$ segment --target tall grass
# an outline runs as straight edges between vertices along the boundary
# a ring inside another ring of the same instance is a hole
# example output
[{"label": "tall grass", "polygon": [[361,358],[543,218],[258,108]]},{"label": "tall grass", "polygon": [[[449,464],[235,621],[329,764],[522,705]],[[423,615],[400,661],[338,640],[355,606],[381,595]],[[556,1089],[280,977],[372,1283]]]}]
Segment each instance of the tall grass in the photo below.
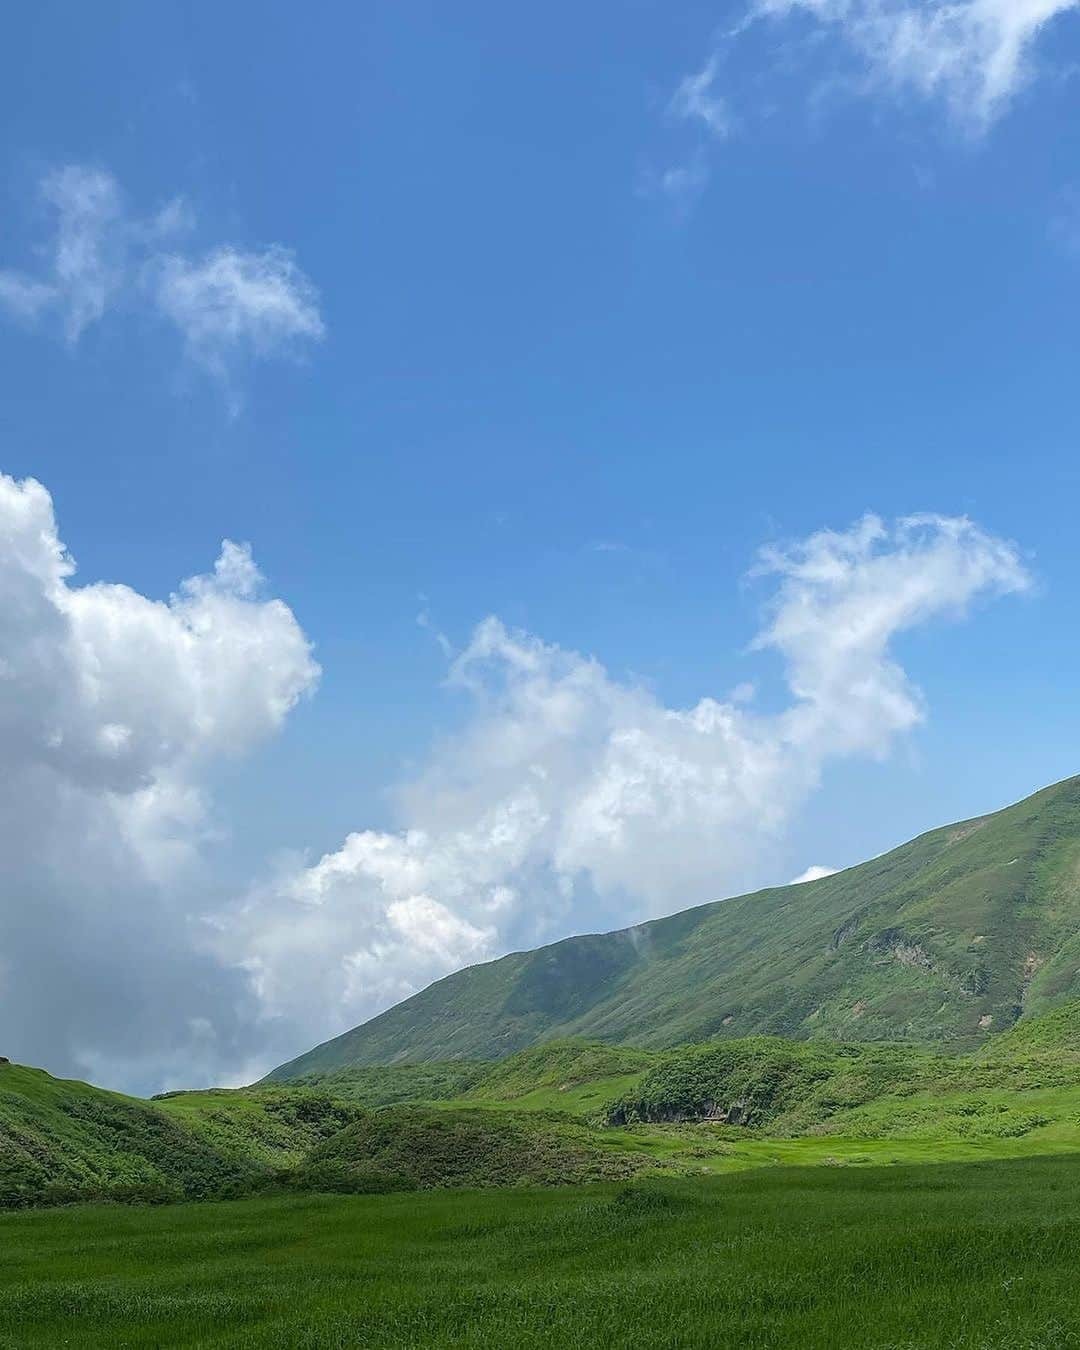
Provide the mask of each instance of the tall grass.
[{"label": "tall grass", "polygon": [[1056,1158],[982,1164],[849,1169],[777,1169],[728,1177],[543,1191],[429,1192],[382,1196],[306,1196],[144,1209],[98,1206],[0,1217],[0,1347],[262,1346],[306,1350],[340,1347],[545,1347],[791,1347],[890,1350],[1053,1350],[1080,1345],[1080,1304],[1074,1286],[1080,1250],[1080,1163]]}]

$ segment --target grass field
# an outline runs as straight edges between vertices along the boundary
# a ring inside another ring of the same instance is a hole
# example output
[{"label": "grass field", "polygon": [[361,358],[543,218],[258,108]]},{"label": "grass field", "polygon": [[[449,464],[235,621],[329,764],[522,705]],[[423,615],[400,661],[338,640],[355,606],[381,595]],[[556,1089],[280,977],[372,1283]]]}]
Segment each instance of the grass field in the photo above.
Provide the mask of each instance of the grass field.
[{"label": "grass field", "polygon": [[151,1208],[104,1206],[13,1213],[0,1217],[0,1347],[27,1347],[263,1346],[291,1350],[337,1347],[669,1347],[858,1347],[862,1350],[1052,1350],[1079,1345],[1080,1160],[1053,1158],[956,1166],[772,1169],[725,1177],[560,1189],[331,1197],[314,1195]]}]

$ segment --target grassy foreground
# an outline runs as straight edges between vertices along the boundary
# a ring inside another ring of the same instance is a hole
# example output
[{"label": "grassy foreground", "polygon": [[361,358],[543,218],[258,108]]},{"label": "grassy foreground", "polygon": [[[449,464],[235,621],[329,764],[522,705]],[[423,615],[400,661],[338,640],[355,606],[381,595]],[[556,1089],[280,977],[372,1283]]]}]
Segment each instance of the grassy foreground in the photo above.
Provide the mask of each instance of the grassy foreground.
[{"label": "grassy foreground", "polygon": [[1080,1248],[1080,1162],[1055,1158],[965,1165],[847,1169],[773,1169],[734,1176],[543,1191],[431,1192],[381,1196],[304,1196],[153,1208],[101,1206],[0,1216],[0,1348],[28,1347],[266,1346],[301,1350],[328,1347],[669,1347],[856,1347],[880,1350],[1052,1350],[1080,1345],[1080,1309],[1075,1280]]}]

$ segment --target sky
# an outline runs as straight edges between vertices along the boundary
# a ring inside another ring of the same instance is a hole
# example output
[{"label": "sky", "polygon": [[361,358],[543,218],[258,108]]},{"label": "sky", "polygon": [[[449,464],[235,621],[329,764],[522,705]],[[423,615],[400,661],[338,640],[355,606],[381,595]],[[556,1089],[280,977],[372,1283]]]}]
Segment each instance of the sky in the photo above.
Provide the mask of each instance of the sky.
[{"label": "sky", "polygon": [[131,1091],[246,1081],[467,963],[854,864],[935,826],[992,810],[1078,770],[1077,327],[1080,272],[1080,5],[1063,0],[772,0],[743,4],[346,5],[41,2],[11,10],[0,61],[0,1054]]}]

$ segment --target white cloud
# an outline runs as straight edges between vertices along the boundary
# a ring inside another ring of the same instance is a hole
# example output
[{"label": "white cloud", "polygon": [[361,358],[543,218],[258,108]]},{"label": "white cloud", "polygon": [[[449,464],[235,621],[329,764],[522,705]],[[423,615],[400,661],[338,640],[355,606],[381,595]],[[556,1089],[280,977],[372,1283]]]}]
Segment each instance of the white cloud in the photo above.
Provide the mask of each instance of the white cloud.
[{"label": "white cloud", "polygon": [[669,111],[672,116],[697,122],[715,139],[724,139],[730,134],[732,127],[731,119],[726,103],[714,90],[719,61],[718,55],[713,53],[700,71],[687,76],[680,82],[669,104]]},{"label": "white cloud", "polygon": [[1029,581],[1014,548],[961,519],[916,516],[890,528],[869,516],[846,532],[823,531],[788,549],[763,553],[759,569],[780,582],[756,648],[781,655],[791,695],[788,706],[771,716],[709,697],[686,709],[668,708],[648,689],[613,678],[597,661],[485,620],[452,665],[451,680],[471,695],[473,712],[461,734],[438,747],[426,771],[400,794],[401,831],[353,833],[337,851],[254,892],[222,925],[222,951],[248,963],[267,1018],[277,1021],[292,1050],[353,1024],[460,965],[574,931],[610,926],[709,900],[757,878],[759,866],[832,757],[881,754],[924,716],[919,692],[889,653],[899,633],[936,617],[957,617],[978,597],[1024,590]]},{"label": "white cloud", "polygon": [[114,178],[102,170],[72,165],[45,176],[40,186],[42,200],[55,217],[54,233],[42,250],[44,264],[40,274],[0,270],[0,306],[24,321],[41,321],[57,315],[68,343],[76,344],[86,329],[121,308],[146,311],[176,328],[190,358],[230,387],[237,367],[249,359],[279,357],[294,353],[304,341],[318,341],[326,334],[315,288],[287,250],[277,245],[253,251],[222,245],[201,256],[178,250],[178,240],[196,229],[189,204],[178,198],[146,218],[129,211]]},{"label": "white cloud", "polygon": [[259,253],[244,253],[226,246],[197,261],[174,255],[162,260],[155,292],[161,311],[177,325],[193,358],[216,374],[225,375],[238,354],[273,355],[303,339],[320,340],[326,331],[319,313],[317,292],[287,251],[276,246]]},{"label": "white cloud", "polygon": [[45,175],[40,185],[40,195],[56,217],[55,234],[44,251],[46,256],[45,276],[37,278],[13,271],[0,272],[0,301],[24,318],[35,318],[51,308],[59,312],[67,339],[74,344],[88,325],[100,320],[121,284],[126,246],[125,231],[117,228],[123,217],[118,186],[108,173],[82,166],[68,166]]},{"label": "white cloud", "polygon": [[188,579],[168,601],[154,601],[121,584],[73,585],[74,565],[59,540],[49,494],[38,482],[0,477],[0,858],[0,1014],[5,1052],[62,1072],[95,1072],[139,1086],[155,1082],[171,1060],[191,1074],[216,1074],[241,1062],[250,1047],[254,1005],[245,977],[213,955],[197,903],[199,846],[206,823],[203,780],[214,758],[242,753],[274,732],[319,675],[306,638],[282,601],[258,598],[260,577],[247,547],[226,542],[213,574]]},{"label": "white cloud", "polygon": [[1034,73],[1033,47],[1050,21],[1075,8],[1079,0],[955,0],[951,3],[902,0],[762,0],[755,11],[758,16],[785,16],[797,10],[838,31],[861,60],[870,87],[895,93],[909,91],[922,97],[942,100],[958,122],[974,129],[983,129],[999,116]]},{"label": "white cloud", "polygon": [[[1016,96],[1040,74],[1039,56],[1049,52],[1048,29],[1080,5],[1080,0],[750,0],[739,19],[719,37],[703,67],[677,83],[667,113],[698,127],[710,141],[727,139],[739,124],[775,116],[781,89],[794,89],[812,107],[840,95],[915,102],[943,108],[951,126],[967,136],[979,137],[1006,113]],[[706,142],[700,138],[695,150],[657,177],[657,186],[687,209],[711,175]],[[714,90],[723,62],[727,86],[723,97]]]},{"label": "white cloud", "polygon": [[825,878],[836,874],[838,869],[820,865],[811,865],[787,884],[792,885],[797,885]]}]

